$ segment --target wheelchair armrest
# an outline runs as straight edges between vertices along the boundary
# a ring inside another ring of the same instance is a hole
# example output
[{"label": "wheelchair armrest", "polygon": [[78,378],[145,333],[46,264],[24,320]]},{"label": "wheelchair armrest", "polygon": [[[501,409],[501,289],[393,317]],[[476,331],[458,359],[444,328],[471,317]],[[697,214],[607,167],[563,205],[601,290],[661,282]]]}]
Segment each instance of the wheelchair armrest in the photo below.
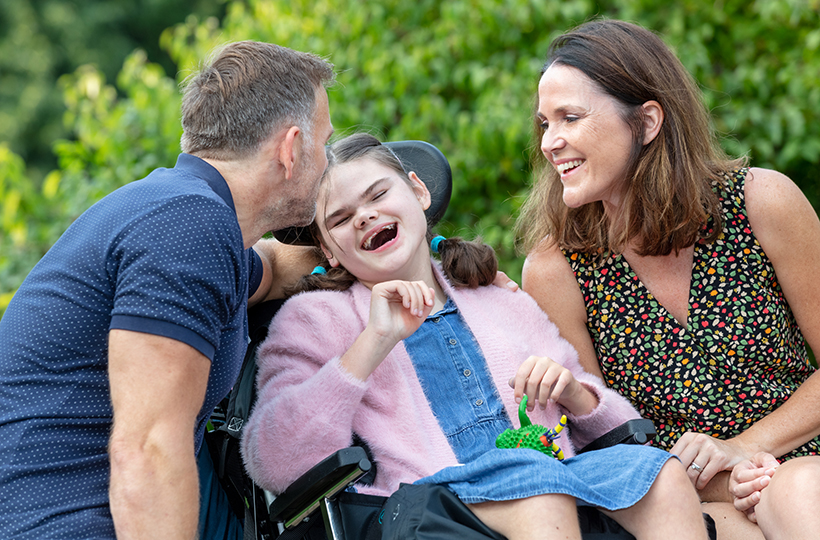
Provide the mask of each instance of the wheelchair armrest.
[{"label": "wheelchair armrest", "polygon": [[270,522],[283,522],[286,529],[293,528],[319,508],[321,501],[326,498],[332,498],[370,470],[371,465],[363,448],[357,447],[350,447],[339,450],[312,468],[295,481],[281,494],[277,496],[269,506]]},{"label": "wheelchair armrest", "polygon": [[634,419],[628,421],[613,429],[593,441],[578,451],[578,454],[608,447],[618,444],[645,444],[648,440],[656,435],[656,431],[651,420],[645,419]]}]

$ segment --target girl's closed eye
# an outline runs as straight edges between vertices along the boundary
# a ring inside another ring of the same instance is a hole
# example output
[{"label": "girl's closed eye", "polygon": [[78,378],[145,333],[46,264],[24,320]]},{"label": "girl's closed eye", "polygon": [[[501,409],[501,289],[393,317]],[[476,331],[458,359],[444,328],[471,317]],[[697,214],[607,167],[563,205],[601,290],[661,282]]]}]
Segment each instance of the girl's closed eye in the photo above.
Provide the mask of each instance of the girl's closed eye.
[{"label": "girl's closed eye", "polygon": [[343,216],[336,219],[334,220],[329,223],[325,224],[328,229],[332,229],[339,226],[343,224],[349,220],[349,216]]}]

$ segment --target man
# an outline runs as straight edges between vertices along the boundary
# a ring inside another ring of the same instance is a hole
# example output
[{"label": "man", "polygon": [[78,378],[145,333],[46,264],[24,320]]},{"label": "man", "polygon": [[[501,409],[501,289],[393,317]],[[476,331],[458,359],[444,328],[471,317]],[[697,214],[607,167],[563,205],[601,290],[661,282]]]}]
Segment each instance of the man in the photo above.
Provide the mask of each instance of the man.
[{"label": "man", "polygon": [[332,65],[317,57],[265,43],[244,42],[228,45],[185,86],[182,110],[182,152],[174,169],[161,169],[110,194],[78,218],[29,275],[9,305],[0,326],[0,538],[193,538],[197,532],[198,498],[196,459],[209,413],[230,388],[238,373],[247,341],[247,304],[278,295],[276,269],[288,268],[278,243],[259,240],[268,231],[308,223],[313,219],[318,182],[326,164],[324,148],[332,132],[325,86],[334,80]]}]

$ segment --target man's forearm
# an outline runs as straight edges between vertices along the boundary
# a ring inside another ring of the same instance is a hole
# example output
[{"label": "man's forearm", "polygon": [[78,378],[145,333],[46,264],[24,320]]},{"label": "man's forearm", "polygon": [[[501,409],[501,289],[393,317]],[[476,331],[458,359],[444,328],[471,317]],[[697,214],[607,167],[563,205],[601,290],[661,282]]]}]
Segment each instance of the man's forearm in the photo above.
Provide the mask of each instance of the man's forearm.
[{"label": "man's forearm", "polygon": [[160,336],[113,329],[109,336],[109,378],[113,417],[113,427],[109,447],[111,474],[109,493],[111,512],[119,539],[166,539],[192,540],[197,533],[199,496],[194,436],[197,413],[202,407],[210,370],[210,360],[187,344]]},{"label": "man's forearm", "polygon": [[274,240],[262,239],[254,245],[254,249],[263,261],[264,273],[260,287],[250,300],[251,305],[261,301],[285,298],[285,288],[295,285],[302,276],[309,274],[314,267],[321,262],[315,249],[311,247],[287,245]]},{"label": "man's forearm", "polygon": [[174,448],[170,445],[163,449],[147,445],[139,449],[132,442],[118,443],[113,437],[109,450],[111,464],[110,507],[118,539],[165,539],[194,540],[198,526],[199,502],[198,477],[192,445],[179,445],[187,448]]}]

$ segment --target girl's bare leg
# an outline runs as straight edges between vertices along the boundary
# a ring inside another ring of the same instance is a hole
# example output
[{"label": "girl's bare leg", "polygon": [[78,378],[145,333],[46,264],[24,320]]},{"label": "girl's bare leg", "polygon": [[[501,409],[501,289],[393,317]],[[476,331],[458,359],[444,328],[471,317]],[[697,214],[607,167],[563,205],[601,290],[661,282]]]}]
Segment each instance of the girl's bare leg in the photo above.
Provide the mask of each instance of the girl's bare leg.
[{"label": "girl's bare leg", "polygon": [[581,540],[575,499],[571,496],[558,494],[546,494],[533,497],[508,501],[488,502],[467,505],[482,522],[492,529],[512,540],[561,539]]},{"label": "girl's bare leg", "polygon": [[764,540],[763,534],[758,526],[747,518],[745,514],[735,509],[732,503],[722,502],[702,503],[702,511],[709,514],[715,522],[717,534],[717,538],[721,540]]}]

